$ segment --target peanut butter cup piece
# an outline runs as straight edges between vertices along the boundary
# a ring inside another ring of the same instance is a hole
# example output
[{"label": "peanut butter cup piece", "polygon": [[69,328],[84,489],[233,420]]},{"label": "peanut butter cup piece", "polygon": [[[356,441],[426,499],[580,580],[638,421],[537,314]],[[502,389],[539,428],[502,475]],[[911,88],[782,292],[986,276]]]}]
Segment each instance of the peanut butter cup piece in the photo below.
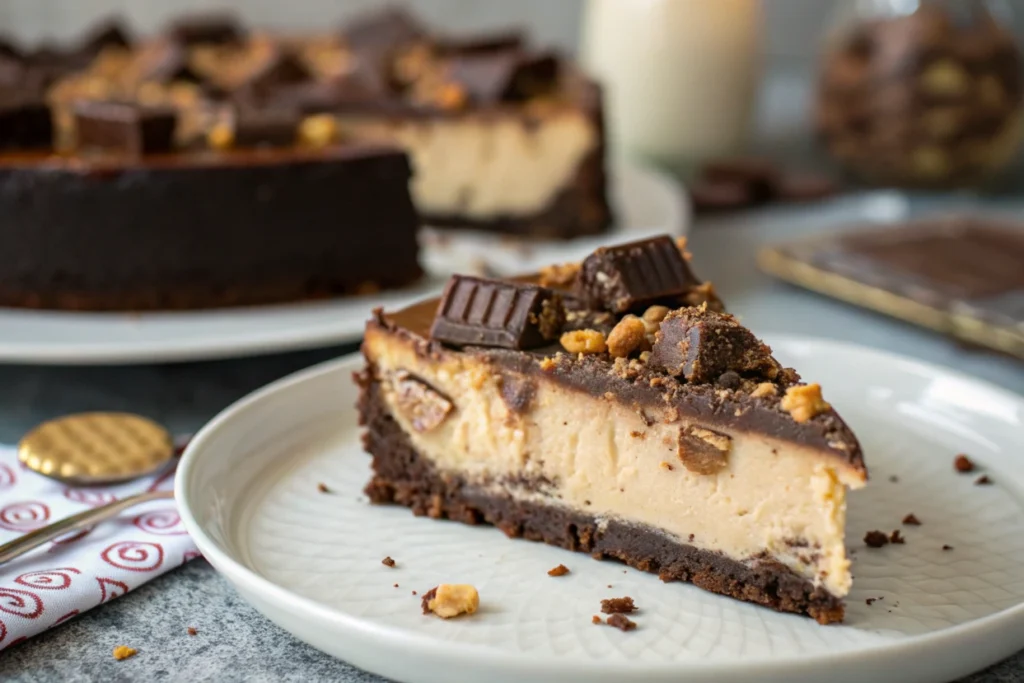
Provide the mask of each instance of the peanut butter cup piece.
[{"label": "peanut butter cup piece", "polygon": [[431,331],[431,338],[455,346],[484,346],[515,349],[528,349],[542,346],[559,338],[565,321],[565,315],[560,295],[547,288],[534,285],[456,275],[450,278],[438,307]]},{"label": "peanut butter cup piece", "polygon": [[699,308],[682,308],[668,314],[657,332],[648,364],[693,383],[706,383],[713,382],[727,372],[747,374],[753,373],[770,378],[778,375],[778,363],[771,357],[771,349],[760,341],[748,330],[737,322],[733,316],[712,311],[703,306]]},{"label": "peanut butter cup piece", "polygon": [[77,135],[77,145],[79,149],[99,149],[123,152],[134,155],[167,152],[173,148],[177,114],[173,109],[161,107],[144,107],[133,103],[115,102],[82,101],[75,104],[74,112]]},{"label": "peanut butter cup piece", "polygon": [[680,299],[701,283],[693,274],[675,242],[666,235],[616,246],[600,247],[583,261],[576,282],[576,295],[592,308],[605,310],[615,313],[625,313],[637,309],[641,311],[652,304]]}]

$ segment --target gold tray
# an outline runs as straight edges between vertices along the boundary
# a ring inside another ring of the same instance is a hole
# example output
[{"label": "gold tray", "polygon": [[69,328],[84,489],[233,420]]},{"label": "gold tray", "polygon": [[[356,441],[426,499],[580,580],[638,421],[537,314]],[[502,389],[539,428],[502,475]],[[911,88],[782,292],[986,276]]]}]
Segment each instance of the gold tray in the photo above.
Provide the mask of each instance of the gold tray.
[{"label": "gold tray", "polygon": [[[860,229],[843,234],[829,234],[766,247],[759,252],[757,259],[759,267],[768,274],[801,287],[936,331],[972,344],[989,348],[1024,359],[1024,319],[1014,320],[1008,316],[1003,320],[974,306],[970,300],[944,299],[939,295],[919,287],[894,286],[893,282],[869,272],[862,273],[840,272],[819,260],[819,256],[827,250],[833,249],[844,237],[869,235],[877,229]],[[920,290],[925,296],[911,296],[915,289]],[[877,233],[899,229],[888,226]],[[916,229],[911,223],[907,229]],[[993,221],[985,220],[990,227]],[[1024,317],[1024,305],[1020,313]]]}]

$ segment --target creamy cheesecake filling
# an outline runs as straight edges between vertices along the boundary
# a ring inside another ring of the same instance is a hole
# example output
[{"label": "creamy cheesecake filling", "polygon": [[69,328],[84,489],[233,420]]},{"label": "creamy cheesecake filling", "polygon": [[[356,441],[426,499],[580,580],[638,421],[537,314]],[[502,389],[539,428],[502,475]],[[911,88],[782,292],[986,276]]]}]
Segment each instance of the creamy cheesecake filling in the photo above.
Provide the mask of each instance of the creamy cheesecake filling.
[{"label": "creamy cheesecake filling", "polygon": [[[448,353],[428,358],[416,353],[411,342],[370,328],[364,347],[378,373],[385,402],[419,453],[443,472],[456,473],[470,482],[522,500],[579,509],[595,516],[658,528],[680,542],[722,553],[728,557],[751,565],[768,555],[840,598],[848,593],[851,581],[844,543],[846,487],[862,487],[864,475],[836,459],[822,458],[817,451],[752,433],[727,433],[732,441],[725,467],[713,475],[690,472],[678,458],[678,435],[684,421],[643,420],[636,412],[616,401],[592,397],[540,378],[529,404],[522,412],[513,411],[502,397],[502,382],[513,380],[474,357]],[[451,402],[451,407],[425,426],[421,415],[412,415],[395,378],[404,377],[403,370],[422,379]],[[541,488],[522,487],[508,481],[543,481]]]},{"label": "creamy cheesecake filling", "polygon": [[553,203],[558,193],[570,184],[584,160],[600,143],[600,135],[593,120],[580,110],[566,108],[546,113],[526,122],[522,113],[513,115],[497,113],[451,118],[387,119],[343,116],[340,121],[343,133],[356,139],[397,144],[410,154],[415,172],[411,187],[415,203],[423,214],[441,216],[458,215],[481,221],[508,216],[530,215],[544,210]]}]

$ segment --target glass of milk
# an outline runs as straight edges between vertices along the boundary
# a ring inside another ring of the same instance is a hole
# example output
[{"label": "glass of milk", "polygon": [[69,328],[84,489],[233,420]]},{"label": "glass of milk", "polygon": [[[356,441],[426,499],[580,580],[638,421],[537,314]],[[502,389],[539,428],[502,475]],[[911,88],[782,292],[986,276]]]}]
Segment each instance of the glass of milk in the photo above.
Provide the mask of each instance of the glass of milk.
[{"label": "glass of milk", "polygon": [[643,159],[685,171],[709,159],[741,152],[748,135],[760,71],[762,14],[759,0],[587,0],[583,22],[582,57],[585,68],[602,83],[611,145],[614,155]]}]

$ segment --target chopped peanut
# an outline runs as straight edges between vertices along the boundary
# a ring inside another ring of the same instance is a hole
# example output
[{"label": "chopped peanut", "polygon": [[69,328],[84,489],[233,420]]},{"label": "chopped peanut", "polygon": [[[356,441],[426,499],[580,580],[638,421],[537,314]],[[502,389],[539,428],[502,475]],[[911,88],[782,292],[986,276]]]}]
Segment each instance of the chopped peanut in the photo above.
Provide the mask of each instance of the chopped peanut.
[{"label": "chopped peanut", "polygon": [[571,353],[582,353],[586,354],[597,353],[602,353],[608,350],[605,337],[601,332],[591,329],[566,332],[560,336],[560,342],[563,347]]},{"label": "chopped peanut", "polygon": [[464,614],[472,614],[476,612],[479,606],[479,594],[474,586],[466,584],[441,584],[423,595],[422,604],[424,614],[433,613],[444,619],[452,618]]},{"label": "chopped peanut", "polygon": [[120,645],[113,648],[113,657],[117,660],[123,660],[131,657],[137,654],[137,650],[133,648],[122,645]]},{"label": "chopped peanut", "polygon": [[790,413],[796,422],[805,422],[822,413],[829,410],[832,406],[823,400],[820,385],[815,384],[800,386],[793,386],[788,388],[780,404],[783,409]]},{"label": "chopped peanut", "polygon": [[610,354],[615,358],[625,357],[642,347],[646,341],[647,330],[643,321],[635,316],[627,315],[614,327],[607,339],[607,347]]}]

